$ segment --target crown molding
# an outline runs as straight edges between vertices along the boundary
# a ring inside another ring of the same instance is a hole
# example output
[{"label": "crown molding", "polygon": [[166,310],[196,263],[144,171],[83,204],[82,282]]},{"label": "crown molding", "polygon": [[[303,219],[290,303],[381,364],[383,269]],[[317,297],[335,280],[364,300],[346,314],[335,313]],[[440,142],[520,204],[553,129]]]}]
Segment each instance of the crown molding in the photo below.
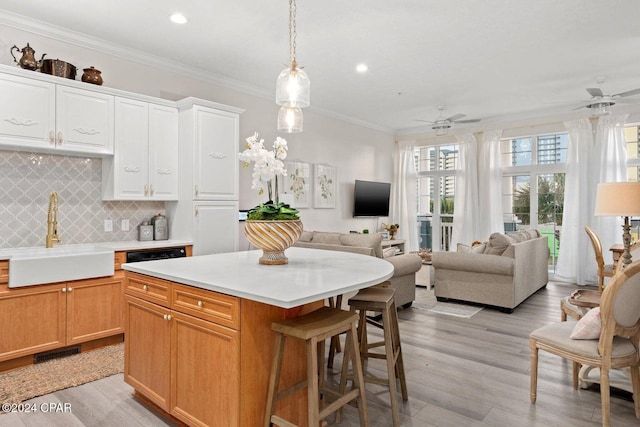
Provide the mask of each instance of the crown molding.
[{"label": "crown molding", "polygon": [[[83,48],[87,48],[133,62],[157,68],[241,92],[250,95],[270,100],[274,97],[273,93],[225,76],[221,76],[205,70],[186,66],[179,62],[113,43],[81,33],[71,31],[55,25],[6,11],[0,10],[0,24],[46,37]],[[395,130],[316,107],[310,106],[309,110],[325,116],[366,128],[394,135]]]}]

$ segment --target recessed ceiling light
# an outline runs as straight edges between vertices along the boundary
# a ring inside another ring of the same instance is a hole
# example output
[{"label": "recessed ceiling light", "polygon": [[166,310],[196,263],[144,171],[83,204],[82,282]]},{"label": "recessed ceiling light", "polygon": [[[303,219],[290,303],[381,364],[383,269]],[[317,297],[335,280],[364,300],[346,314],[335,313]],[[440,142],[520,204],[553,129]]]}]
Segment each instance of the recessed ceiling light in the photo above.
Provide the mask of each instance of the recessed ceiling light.
[{"label": "recessed ceiling light", "polygon": [[183,24],[187,23],[188,20],[187,19],[183,14],[179,13],[175,13],[170,16],[170,20],[175,23],[178,24]]},{"label": "recessed ceiling light", "polygon": [[356,70],[361,73],[368,71],[368,66],[365,64],[359,64],[358,66],[357,64]]}]

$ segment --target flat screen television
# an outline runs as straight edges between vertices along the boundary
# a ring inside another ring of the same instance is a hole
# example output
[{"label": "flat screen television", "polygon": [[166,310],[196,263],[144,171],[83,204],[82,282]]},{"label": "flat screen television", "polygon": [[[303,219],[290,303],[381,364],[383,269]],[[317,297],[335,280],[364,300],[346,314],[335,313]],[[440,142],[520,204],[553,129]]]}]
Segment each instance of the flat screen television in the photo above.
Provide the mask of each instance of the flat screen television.
[{"label": "flat screen television", "polygon": [[354,191],[354,204],[353,217],[370,217],[389,216],[390,189],[391,183],[356,180]]}]

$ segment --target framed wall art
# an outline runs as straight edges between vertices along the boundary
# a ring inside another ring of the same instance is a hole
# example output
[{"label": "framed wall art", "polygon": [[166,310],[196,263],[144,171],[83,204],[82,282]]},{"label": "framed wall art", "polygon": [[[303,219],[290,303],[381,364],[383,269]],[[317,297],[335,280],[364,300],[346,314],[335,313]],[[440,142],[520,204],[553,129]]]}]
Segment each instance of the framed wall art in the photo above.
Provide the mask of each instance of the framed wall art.
[{"label": "framed wall art", "polygon": [[335,208],[336,204],[336,193],[337,187],[336,168],[332,166],[323,164],[314,164],[314,183],[313,190],[314,208]]},{"label": "framed wall art", "polygon": [[309,163],[298,161],[285,161],[286,176],[283,177],[283,184],[280,190],[280,194],[285,196],[280,199],[285,200],[294,208],[309,208],[311,197],[310,191],[311,185],[311,172]]}]

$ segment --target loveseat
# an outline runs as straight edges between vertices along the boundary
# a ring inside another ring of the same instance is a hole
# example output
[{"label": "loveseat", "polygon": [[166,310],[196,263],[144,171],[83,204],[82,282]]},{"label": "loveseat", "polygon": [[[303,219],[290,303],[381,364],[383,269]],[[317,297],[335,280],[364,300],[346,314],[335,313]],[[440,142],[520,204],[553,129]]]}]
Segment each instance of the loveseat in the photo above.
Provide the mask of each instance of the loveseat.
[{"label": "loveseat", "polygon": [[458,245],[457,252],[433,252],[432,261],[435,272],[435,295],[439,301],[454,300],[470,302],[498,308],[509,313],[528,297],[548,283],[548,268],[549,250],[546,236],[541,236],[537,230],[531,229],[509,233],[493,233],[487,242],[471,247],[464,245]]},{"label": "loveseat", "polygon": [[386,257],[381,245],[382,235],[378,233],[372,234],[340,233],[311,231],[304,231],[294,246],[298,247],[331,250],[342,251],[374,256],[384,259],[394,265],[394,275],[389,279],[390,286],[396,290],[395,296],[396,306],[410,307],[415,298],[415,275],[422,265],[420,257],[416,254],[405,254],[395,255],[392,250],[386,252],[388,256]]}]

